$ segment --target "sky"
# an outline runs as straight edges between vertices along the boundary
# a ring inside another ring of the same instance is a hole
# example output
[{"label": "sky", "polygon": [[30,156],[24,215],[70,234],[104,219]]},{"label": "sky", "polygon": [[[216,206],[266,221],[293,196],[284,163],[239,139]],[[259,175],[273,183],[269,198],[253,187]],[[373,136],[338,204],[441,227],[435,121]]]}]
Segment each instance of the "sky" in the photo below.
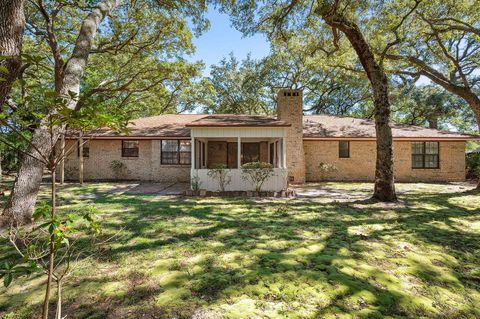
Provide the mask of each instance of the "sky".
[{"label": "sky", "polygon": [[245,37],[231,25],[228,15],[219,13],[216,9],[210,8],[207,17],[210,21],[210,29],[198,38],[194,38],[193,42],[196,47],[196,53],[188,59],[192,61],[204,60],[206,67],[203,73],[208,76],[211,64],[217,64],[223,58],[228,56],[232,51],[235,56],[241,60],[251,53],[252,58],[258,59],[267,56],[270,50],[268,42],[263,35],[257,35]]}]

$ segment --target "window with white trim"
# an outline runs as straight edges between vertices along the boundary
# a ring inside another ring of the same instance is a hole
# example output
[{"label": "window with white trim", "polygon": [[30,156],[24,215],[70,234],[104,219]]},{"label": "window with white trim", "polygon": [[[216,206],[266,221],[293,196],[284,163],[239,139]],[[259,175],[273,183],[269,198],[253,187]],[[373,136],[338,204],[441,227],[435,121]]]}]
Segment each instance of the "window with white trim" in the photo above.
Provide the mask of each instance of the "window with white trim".
[{"label": "window with white trim", "polygon": [[439,142],[412,142],[412,168],[415,169],[439,169]]}]

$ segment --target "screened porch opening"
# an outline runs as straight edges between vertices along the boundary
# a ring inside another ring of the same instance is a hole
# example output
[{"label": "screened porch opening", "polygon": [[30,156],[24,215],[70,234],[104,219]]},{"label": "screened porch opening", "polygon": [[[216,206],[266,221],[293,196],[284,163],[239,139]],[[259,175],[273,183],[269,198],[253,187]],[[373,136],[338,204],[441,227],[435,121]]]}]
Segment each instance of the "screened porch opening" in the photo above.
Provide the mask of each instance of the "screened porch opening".
[{"label": "screened porch opening", "polygon": [[193,165],[195,169],[209,169],[224,165],[231,169],[238,169],[243,164],[251,162],[264,162],[269,163],[275,168],[279,168],[283,167],[281,154],[282,142],[280,138],[262,139],[239,139],[234,138],[230,139],[195,139],[195,161]]}]

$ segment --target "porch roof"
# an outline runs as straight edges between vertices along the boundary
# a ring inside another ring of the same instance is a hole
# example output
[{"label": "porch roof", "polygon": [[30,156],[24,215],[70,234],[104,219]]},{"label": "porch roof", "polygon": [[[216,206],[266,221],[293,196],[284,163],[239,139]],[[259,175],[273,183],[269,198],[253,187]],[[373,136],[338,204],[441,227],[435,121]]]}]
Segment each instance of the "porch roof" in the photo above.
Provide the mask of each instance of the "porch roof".
[{"label": "porch roof", "polygon": [[186,127],[288,127],[292,125],[285,121],[277,119],[275,116],[253,115],[244,115],[222,114],[217,114],[215,115],[209,115],[193,121],[187,124],[186,123]]}]

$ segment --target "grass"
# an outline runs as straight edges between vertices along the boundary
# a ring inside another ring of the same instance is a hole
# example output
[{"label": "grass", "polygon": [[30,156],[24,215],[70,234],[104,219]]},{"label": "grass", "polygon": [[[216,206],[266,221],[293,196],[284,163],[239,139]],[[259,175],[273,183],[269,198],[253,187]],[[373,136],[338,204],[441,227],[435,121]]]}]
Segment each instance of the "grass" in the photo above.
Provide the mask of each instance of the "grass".
[{"label": "grass", "polygon": [[[94,205],[99,209],[105,233],[112,234],[122,229],[120,238],[113,243],[99,257],[80,260],[76,271],[64,289],[64,306],[69,318],[375,318],[480,318],[480,195],[470,190],[448,185],[418,184],[398,184],[401,202],[397,204],[374,204],[336,196],[343,194],[367,198],[371,184],[352,184],[330,183],[315,186],[330,189],[337,195],[289,200],[258,200],[209,198],[198,199],[122,193],[109,191],[111,184],[88,184],[83,188],[70,186],[60,190],[61,211],[65,212]],[[8,290],[0,287],[0,318],[29,318],[38,313],[43,291],[44,276],[18,279]],[[7,258],[8,246],[1,242],[0,258]]]}]

